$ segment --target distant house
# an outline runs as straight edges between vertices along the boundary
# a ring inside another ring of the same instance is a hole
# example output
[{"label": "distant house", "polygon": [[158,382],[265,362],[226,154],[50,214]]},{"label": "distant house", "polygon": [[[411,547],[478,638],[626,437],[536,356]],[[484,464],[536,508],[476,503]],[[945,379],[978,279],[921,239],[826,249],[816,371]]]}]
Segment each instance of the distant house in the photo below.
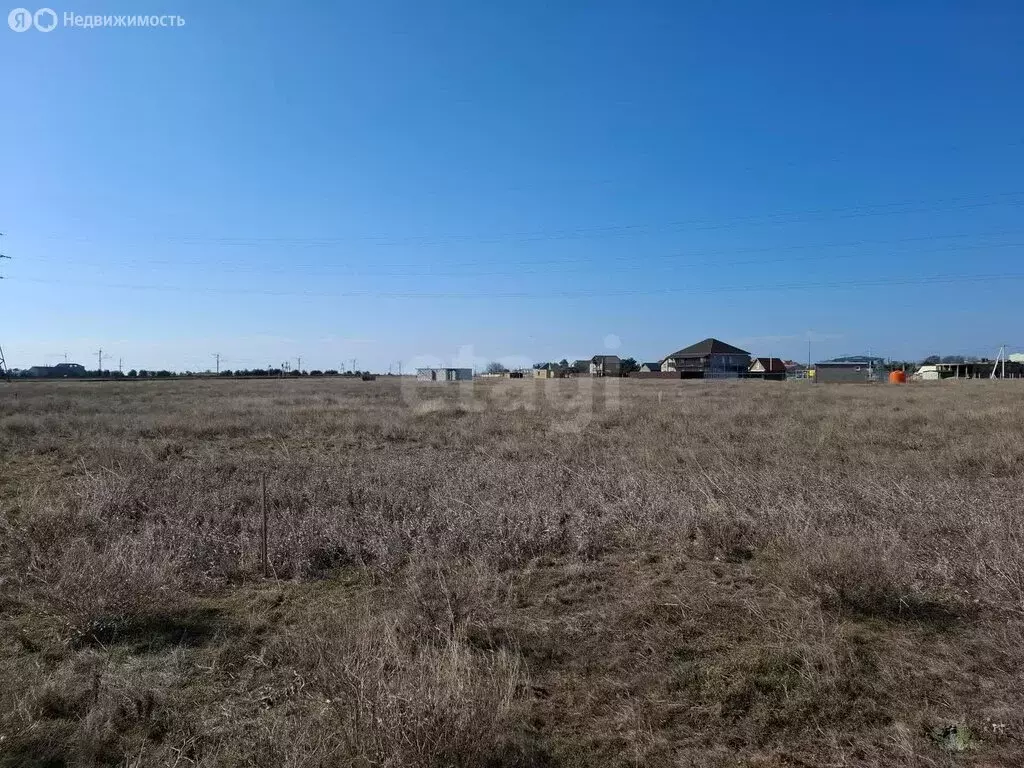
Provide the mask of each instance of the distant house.
[{"label": "distant house", "polygon": [[713,338],[709,338],[666,356],[661,364],[661,370],[676,371],[686,378],[735,378],[745,375],[750,368],[751,360],[749,352]]},{"label": "distant house", "polygon": [[590,368],[591,360],[580,359],[582,360],[575,360],[570,366],[570,372],[572,373],[586,375],[590,373]]},{"label": "distant house", "polygon": [[473,372],[471,368],[417,368],[417,380],[424,381],[465,381],[472,380],[473,376]]},{"label": "distant house", "polygon": [[591,376],[600,377],[616,377],[620,375],[621,367],[621,361],[619,357],[615,355],[596,355],[591,360],[589,366],[589,372]]},{"label": "distant house", "polygon": [[566,369],[557,363],[547,363],[534,369],[534,378],[562,378],[566,376]]},{"label": "distant house", "polygon": [[764,373],[785,374],[787,371],[786,363],[781,359],[772,357],[758,357],[753,359],[749,368],[749,372],[754,373]]},{"label": "distant house", "polygon": [[83,377],[86,375],[86,369],[82,365],[75,363],[60,363],[54,366],[34,366],[27,370],[26,376],[40,378],[60,378]]},{"label": "distant house", "polygon": [[831,361],[816,363],[814,367],[814,383],[863,383],[871,380],[872,366],[864,362],[842,362]]},{"label": "distant house", "polygon": [[943,378],[937,365],[921,365],[912,377],[921,380],[939,380]]},{"label": "distant house", "polygon": [[661,362],[645,362],[640,365],[639,372],[645,373],[660,372],[661,370]]}]

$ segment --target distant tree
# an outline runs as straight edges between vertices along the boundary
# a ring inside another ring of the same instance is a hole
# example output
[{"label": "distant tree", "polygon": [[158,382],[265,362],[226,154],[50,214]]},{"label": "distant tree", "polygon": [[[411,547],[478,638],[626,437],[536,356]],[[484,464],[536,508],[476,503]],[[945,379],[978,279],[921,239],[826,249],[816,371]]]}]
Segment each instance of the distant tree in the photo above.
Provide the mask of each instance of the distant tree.
[{"label": "distant tree", "polygon": [[639,371],[640,366],[634,358],[625,358],[620,361],[620,372],[624,374]]},{"label": "distant tree", "polygon": [[309,377],[310,376],[322,376],[323,372],[322,371],[317,369],[313,369],[308,372]]},{"label": "distant tree", "polygon": [[922,362],[923,365],[935,365],[941,362],[942,358],[937,355],[932,355],[925,358]]},{"label": "distant tree", "polygon": [[162,369],[157,371],[154,375],[160,378],[167,378],[173,376],[172,372]]},{"label": "distant tree", "polygon": [[219,372],[219,376],[224,377],[231,377],[235,374],[234,373],[231,369],[227,369]]},{"label": "distant tree", "polygon": [[338,371],[334,369],[329,369],[325,371],[324,370],[324,375],[329,376],[334,376],[338,375]]},{"label": "distant tree", "polygon": [[502,363],[496,362],[490,362],[486,367],[486,372],[490,374],[497,374],[509,371]]},{"label": "distant tree", "polygon": [[941,363],[961,363],[965,362],[965,358],[961,355],[942,356]]},{"label": "distant tree", "polygon": [[130,369],[127,375],[128,377],[133,378],[137,377],[138,376],[138,372],[134,369]]}]

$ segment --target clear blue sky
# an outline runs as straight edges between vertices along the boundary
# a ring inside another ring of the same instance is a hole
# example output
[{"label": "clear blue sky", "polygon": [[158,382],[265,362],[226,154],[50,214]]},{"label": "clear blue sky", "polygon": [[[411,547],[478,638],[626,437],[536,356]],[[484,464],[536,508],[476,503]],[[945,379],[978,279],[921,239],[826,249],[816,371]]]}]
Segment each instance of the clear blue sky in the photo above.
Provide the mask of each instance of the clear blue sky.
[{"label": "clear blue sky", "polygon": [[53,8],[80,14],[175,13],[187,21],[182,28],[0,31],[0,66],[6,86],[0,133],[0,248],[14,259],[0,263],[0,342],[14,367],[70,359],[93,365],[98,347],[130,367],[207,368],[221,352],[225,367],[256,366],[302,356],[304,368],[339,367],[344,359],[382,371],[397,360],[474,358],[536,361],[606,352],[652,360],[711,335],[761,354],[805,358],[810,336],[816,358],[865,352],[918,358],[931,353],[993,354],[1000,343],[1024,347],[1019,303],[1024,289],[1024,7],[1018,2],[508,2],[108,2]]}]

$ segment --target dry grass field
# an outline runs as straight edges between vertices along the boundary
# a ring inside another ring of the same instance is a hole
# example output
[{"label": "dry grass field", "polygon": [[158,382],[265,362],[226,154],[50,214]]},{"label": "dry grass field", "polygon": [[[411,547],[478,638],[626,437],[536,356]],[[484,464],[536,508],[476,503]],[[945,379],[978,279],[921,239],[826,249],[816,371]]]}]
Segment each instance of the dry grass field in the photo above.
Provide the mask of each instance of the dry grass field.
[{"label": "dry grass field", "polygon": [[[986,381],[887,386],[629,381],[478,382],[468,387],[312,379],[0,384],[0,766],[551,766],[1010,766],[1024,762],[1024,385]],[[261,475],[266,478],[271,574],[261,575]]]}]

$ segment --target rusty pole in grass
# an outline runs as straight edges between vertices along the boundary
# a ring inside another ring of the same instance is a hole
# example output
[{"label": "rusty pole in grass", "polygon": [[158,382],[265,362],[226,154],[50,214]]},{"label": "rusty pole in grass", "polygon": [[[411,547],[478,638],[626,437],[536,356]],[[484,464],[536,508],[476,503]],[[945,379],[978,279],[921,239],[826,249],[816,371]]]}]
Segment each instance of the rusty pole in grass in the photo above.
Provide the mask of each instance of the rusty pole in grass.
[{"label": "rusty pole in grass", "polygon": [[261,550],[262,572],[265,579],[268,575],[269,570],[268,547],[268,516],[267,503],[266,480],[266,474],[262,472],[260,482],[261,486],[262,508],[262,523]]}]

